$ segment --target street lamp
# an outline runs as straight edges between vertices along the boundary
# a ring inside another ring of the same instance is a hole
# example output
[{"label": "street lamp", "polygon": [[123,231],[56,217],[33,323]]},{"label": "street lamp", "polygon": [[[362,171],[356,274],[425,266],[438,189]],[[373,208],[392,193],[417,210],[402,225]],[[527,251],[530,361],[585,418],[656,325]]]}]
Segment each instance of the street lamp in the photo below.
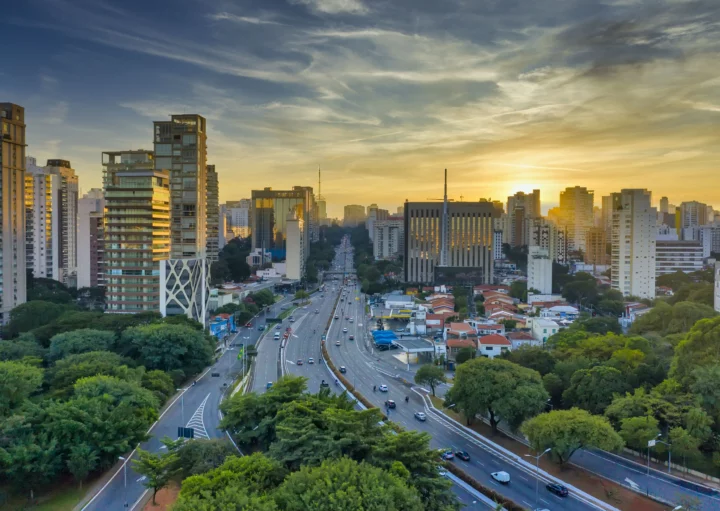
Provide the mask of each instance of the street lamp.
[{"label": "street lamp", "polygon": [[181,411],[182,427],[185,427],[184,414],[184,393],[185,389],[177,388],[176,387],[176,391],[182,391],[181,398]]},{"label": "street lamp", "polygon": [[669,452],[668,461],[668,474],[672,473],[671,472],[671,445],[670,443],[659,440],[655,442],[660,443],[661,443],[668,447],[668,454]]},{"label": "street lamp", "polygon": [[539,497],[539,460],[542,456],[551,451],[551,448],[548,448],[544,451],[536,456],[529,454],[525,454],[526,457],[536,458],[536,491],[535,506],[537,509]]},{"label": "street lamp", "polygon": [[127,495],[127,459],[121,456],[117,457],[124,462],[123,466],[124,478],[124,507],[126,508],[130,506],[128,506]]},{"label": "street lamp", "polygon": [[646,492],[649,497],[650,471],[650,451],[651,447],[655,446],[657,442],[657,437],[658,439],[661,435],[662,434],[658,434],[654,439],[648,441],[647,470],[647,485]]}]

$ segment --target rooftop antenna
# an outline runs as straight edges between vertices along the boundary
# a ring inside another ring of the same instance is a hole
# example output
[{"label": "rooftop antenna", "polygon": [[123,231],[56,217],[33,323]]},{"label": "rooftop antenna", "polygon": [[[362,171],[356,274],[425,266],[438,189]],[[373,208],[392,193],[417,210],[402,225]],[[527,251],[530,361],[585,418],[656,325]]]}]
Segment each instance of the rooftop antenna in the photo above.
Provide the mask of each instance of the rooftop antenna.
[{"label": "rooftop antenna", "polygon": [[448,266],[448,231],[449,227],[448,220],[448,208],[447,185],[447,169],[444,170],[444,188],[443,209],[441,227],[441,240],[440,261],[439,266],[444,267]]}]

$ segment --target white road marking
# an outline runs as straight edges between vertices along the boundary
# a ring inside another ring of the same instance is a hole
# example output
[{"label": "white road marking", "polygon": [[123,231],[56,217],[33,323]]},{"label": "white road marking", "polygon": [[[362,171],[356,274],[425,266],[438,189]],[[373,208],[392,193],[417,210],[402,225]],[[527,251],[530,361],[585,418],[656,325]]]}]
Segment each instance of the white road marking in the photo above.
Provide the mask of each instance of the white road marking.
[{"label": "white road marking", "polygon": [[141,476],[140,478],[136,479],[136,482],[142,482],[146,480],[148,478],[145,476]]},{"label": "white road marking", "polygon": [[187,423],[186,427],[190,427],[194,429],[195,433],[195,437],[210,439],[205,427],[203,415],[205,406],[211,394],[209,393]]}]

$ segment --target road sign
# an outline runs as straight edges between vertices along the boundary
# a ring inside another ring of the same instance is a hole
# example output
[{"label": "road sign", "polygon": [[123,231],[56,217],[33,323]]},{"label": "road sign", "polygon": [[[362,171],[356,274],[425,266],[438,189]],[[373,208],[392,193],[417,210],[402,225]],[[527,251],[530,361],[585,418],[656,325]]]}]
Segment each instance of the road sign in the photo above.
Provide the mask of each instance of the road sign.
[{"label": "road sign", "polygon": [[186,438],[193,439],[194,437],[194,428],[192,428],[178,427],[178,438]]},{"label": "road sign", "polygon": [[656,444],[656,440],[652,440],[648,441],[648,447],[654,447]]}]

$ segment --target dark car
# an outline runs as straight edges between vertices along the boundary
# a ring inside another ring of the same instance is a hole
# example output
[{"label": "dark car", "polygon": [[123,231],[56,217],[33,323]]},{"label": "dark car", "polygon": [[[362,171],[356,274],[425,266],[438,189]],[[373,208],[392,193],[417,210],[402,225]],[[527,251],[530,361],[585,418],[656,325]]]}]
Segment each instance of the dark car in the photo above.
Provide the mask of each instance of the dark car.
[{"label": "dark car", "polygon": [[396,344],[390,344],[389,347],[390,350],[395,350],[399,348],[400,347]]},{"label": "dark car", "polygon": [[385,351],[389,350],[389,347],[386,345],[376,345],[376,349],[379,351]]},{"label": "dark car", "polygon": [[388,408],[395,409],[396,407],[396,402],[395,404],[394,400],[389,400],[387,402],[386,400],[386,405]]},{"label": "dark car", "polygon": [[346,374],[347,370],[345,366],[340,366],[339,370],[341,374]]},{"label": "dark car", "polygon": [[465,451],[456,451],[455,454],[456,457],[464,461],[470,461],[470,457],[468,453]]},{"label": "dark car", "polygon": [[329,384],[324,380],[322,380],[320,385],[322,389],[323,388],[328,388],[329,386]]},{"label": "dark car", "polygon": [[562,485],[554,483],[550,483],[546,485],[546,489],[552,493],[559,496],[564,497],[568,496],[569,493],[567,488]]}]

